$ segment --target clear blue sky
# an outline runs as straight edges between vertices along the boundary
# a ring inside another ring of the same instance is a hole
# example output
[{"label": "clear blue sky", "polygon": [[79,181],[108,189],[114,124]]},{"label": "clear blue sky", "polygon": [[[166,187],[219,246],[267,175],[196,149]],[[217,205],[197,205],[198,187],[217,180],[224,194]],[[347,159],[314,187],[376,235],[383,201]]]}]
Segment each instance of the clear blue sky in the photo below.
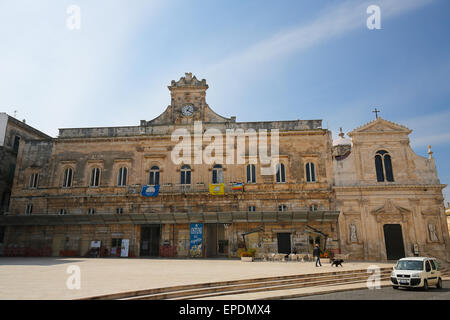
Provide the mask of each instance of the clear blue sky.
[{"label": "clear blue sky", "polygon": [[[431,143],[442,183],[450,184],[450,0],[387,0],[355,1],[335,0],[274,1],[256,0],[241,1],[173,0],[168,1],[66,0],[2,0],[0,6],[0,110],[11,114],[18,109],[17,117],[53,136],[57,136],[57,128],[76,127],[138,125],[141,119],[150,120],[162,113],[170,102],[167,86],[172,79],[178,80],[186,72],[193,72],[199,79],[206,78],[209,85],[207,101],[216,112],[225,116],[237,115],[237,121],[320,119],[336,135],[340,126],[347,132],[374,119],[373,106],[381,109],[382,118],[408,126],[414,132],[410,135],[412,148],[420,155],[426,156],[427,145]],[[381,7],[381,30],[368,30],[366,26],[366,9],[371,3]],[[71,31],[66,27],[68,5],[77,4],[81,10],[81,30]],[[450,201],[449,187],[444,190],[446,201]]]}]

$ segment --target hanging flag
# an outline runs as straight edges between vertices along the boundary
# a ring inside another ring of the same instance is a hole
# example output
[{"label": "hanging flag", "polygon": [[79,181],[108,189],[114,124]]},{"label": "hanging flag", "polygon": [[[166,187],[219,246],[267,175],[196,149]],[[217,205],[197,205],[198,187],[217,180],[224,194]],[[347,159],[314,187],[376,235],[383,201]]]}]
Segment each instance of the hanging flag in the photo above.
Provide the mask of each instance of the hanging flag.
[{"label": "hanging flag", "polygon": [[141,195],[145,197],[154,197],[158,196],[159,192],[160,185],[150,186],[152,185],[143,185],[142,188]]},{"label": "hanging flag", "polygon": [[221,184],[209,184],[209,191],[211,195],[224,195],[224,183],[219,183]]},{"label": "hanging flag", "polygon": [[232,186],[232,190],[243,190],[244,184],[242,183],[233,183]]}]

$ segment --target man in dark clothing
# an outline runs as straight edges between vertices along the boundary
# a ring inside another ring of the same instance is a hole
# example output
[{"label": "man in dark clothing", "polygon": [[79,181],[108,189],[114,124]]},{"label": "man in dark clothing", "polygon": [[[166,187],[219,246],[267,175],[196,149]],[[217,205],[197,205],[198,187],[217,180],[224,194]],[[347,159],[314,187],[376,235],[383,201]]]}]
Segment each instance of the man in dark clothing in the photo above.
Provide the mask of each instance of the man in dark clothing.
[{"label": "man in dark clothing", "polygon": [[320,266],[322,266],[320,260],[320,254],[322,253],[321,249],[320,249],[318,244],[317,243],[313,251],[313,256],[318,258],[316,260],[315,266],[318,267],[318,262]]}]

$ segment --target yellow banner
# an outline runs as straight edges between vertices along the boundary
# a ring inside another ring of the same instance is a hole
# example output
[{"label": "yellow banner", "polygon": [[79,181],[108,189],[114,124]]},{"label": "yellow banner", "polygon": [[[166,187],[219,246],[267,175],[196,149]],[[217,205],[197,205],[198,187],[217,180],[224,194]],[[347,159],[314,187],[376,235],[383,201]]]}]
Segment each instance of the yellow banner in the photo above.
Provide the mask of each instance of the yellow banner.
[{"label": "yellow banner", "polygon": [[224,183],[219,183],[221,184],[209,184],[209,191],[211,195],[224,195]]}]

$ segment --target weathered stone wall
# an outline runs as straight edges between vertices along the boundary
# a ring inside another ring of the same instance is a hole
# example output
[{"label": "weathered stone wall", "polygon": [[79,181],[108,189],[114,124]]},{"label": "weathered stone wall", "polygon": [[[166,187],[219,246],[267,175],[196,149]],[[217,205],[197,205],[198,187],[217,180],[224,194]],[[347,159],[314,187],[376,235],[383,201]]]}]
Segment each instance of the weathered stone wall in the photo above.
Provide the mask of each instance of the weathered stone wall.
[{"label": "weathered stone wall", "polygon": [[[434,162],[430,154],[428,159],[415,154],[409,144],[409,129],[379,118],[374,121],[351,132],[352,142],[351,154],[343,159],[337,157],[334,161],[335,190],[337,205],[341,212],[339,219],[340,238],[342,250],[350,254],[353,258],[371,260],[383,260],[387,258],[384,228],[385,224],[397,224],[401,226],[405,252],[408,257],[414,255],[413,244],[418,245],[419,255],[435,256],[445,260],[450,259],[450,242],[444,215],[442,190],[445,186],[440,184]],[[391,156],[394,178],[394,182],[377,182],[374,157],[378,150],[386,150]],[[436,236],[430,234],[430,228],[435,229]]]}]

